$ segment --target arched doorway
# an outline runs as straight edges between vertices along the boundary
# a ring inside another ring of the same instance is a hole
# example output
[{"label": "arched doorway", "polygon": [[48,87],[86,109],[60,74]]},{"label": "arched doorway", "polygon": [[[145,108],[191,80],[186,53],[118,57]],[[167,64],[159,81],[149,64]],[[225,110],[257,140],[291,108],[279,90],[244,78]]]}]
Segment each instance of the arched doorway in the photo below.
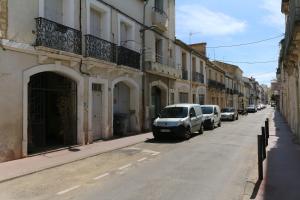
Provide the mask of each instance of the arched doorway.
[{"label": "arched doorway", "polygon": [[71,145],[77,144],[77,83],[71,79],[54,72],[41,72],[31,76],[28,85],[28,128],[27,132],[28,148],[28,154],[37,153],[42,151],[49,150]]}]

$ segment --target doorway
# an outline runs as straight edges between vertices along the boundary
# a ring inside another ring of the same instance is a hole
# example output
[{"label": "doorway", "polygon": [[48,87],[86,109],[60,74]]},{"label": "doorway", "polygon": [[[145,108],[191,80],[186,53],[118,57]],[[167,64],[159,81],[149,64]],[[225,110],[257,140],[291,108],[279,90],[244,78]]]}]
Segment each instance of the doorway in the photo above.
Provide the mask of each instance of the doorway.
[{"label": "doorway", "polygon": [[92,114],[92,125],[93,139],[94,141],[102,139],[102,131],[101,133],[102,127],[102,104],[103,106],[102,97],[102,85],[100,84],[92,84],[92,98],[93,104],[92,109],[93,107]]},{"label": "doorway", "polygon": [[28,154],[32,154],[77,144],[77,86],[76,82],[57,73],[51,72],[43,72],[31,76],[28,85],[28,139]]}]

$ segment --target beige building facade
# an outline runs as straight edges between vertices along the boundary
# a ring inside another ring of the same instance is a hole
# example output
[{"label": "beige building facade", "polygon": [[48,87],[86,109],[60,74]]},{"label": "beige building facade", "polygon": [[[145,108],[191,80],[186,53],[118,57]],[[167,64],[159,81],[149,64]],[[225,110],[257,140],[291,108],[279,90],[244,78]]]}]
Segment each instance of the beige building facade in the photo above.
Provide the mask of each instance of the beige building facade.
[{"label": "beige building facade", "polygon": [[298,141],[300,138],[300,125],[299,121],[300,117],[300,108],[299,75],[300,51],[298,38],[300,37],[299,26],[299,16],[300,12],[298,8],[300,5],[300,1],[298,0],[290,1],[292,0],[283,0],[281,9],[282,13],[286,15],[286,27],[284,40],[281,41],[281,47],[279,59],[279,63],[277,76],[278,82],[281,86],[277,88],[278,95],[280,96],[279,105],[280,110],[283,115],[288,123],[292,131],[295,135]]},{"label": "beige building facade", "polygon": [[105,2],[93,0],[35,0],[23,1],[12,0],[8,1],[1,1],[0,20],[1,31],[0,66],[0,91],[3,95],[0,99],[0,112],[5,114],[0,115],[0,162],[19,158],[46,150],[67,146],[88,144],[100,139],[105,139],[138,133],[142,130],[142,93],[141,48],[141,39],[139,30],[143,28],[143,13],[138,11],[143,9],[143,2],[138,1],[110,1]]}]

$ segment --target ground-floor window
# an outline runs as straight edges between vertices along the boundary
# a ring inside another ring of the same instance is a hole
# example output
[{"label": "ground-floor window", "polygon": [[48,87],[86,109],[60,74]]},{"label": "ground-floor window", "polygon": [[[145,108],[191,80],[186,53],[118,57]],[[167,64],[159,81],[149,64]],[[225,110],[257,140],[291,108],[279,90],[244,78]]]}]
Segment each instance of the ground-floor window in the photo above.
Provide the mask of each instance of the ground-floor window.
[{"label": "ground-floor window", "polygon": [[179,95],[179,102],[182,103],[188,103],[188,93],[180,92]]},{"label": "ground-floor window", "polygon": [[205,103],[205,95],[204,94],[200,94],[199,97],[199,103],[200,105],[204,105]]}]

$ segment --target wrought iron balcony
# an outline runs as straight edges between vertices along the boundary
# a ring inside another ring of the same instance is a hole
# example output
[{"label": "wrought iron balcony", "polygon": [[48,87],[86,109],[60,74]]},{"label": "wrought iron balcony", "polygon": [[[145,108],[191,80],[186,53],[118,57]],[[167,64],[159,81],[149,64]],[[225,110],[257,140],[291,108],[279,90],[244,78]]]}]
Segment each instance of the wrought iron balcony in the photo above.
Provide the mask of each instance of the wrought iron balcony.
[{"label": "wrought iron balcony", "polygon": [[77,54],[82,54],[82,35],[80,31],[55,22],[41,17],[37,18],[36,19],[36,35],[37,33],[35,45],[38,46],[42,46],[55,49],[69,52]]},{"label": "wrought iron balcony", "polygon": [[208,82],[208,87],[213,88],[220,90],[225,90],[226,86],[225,88],[225,84],[219,82],[214,80],[209,79]]},{"label": "wrought iron balcony", "polygon": [[299,32],[300,12],[300,0],[290,0],[289,3],[289,7],[288,12],[289,10],[288,17],[286,23],[285,37],[284,46],[284,55],[285,57],[288,53],[289,49],[292,45],[292,43],[295,37],[294,34],[297,32]]},{"label": "wrought iron balcony", "polygon": [[204,75],[198,72],[193,72],[193,81],[195,82],[204,83]]},{"label": "wrought iron balcony", "polygon": [[94,36],[92,35],[85,35],[85,56],[103,60],[110,62],[116,62],[116,45],[112,43]]},{"label": "wrought iron balcony", "polygon": [[140,69],[140,53],[137,52],[129,49],[125,47],[121,46],[117,46],[117,63],[118,65],[122,65],[137,69]]},{"label": "wrought iron balcony", "polygon": [[184,69],[182,69],[182,79],[184,80],[188,80],[188,71]]},{"label": "wrought iron balcony", "polygon": [[234,88],[233,93],[238,95],[239,93],[239,91],[235,89]]}]

